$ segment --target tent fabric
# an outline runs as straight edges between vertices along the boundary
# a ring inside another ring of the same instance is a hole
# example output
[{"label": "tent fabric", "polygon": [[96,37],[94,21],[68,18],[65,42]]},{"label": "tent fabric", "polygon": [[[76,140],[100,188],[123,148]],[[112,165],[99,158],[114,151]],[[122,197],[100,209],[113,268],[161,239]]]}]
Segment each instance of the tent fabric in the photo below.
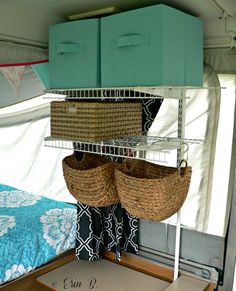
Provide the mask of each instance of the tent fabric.
[{"label": "tent fabric", "polygon": [[[207,89],[193,90],[194,89],[187,90],[186,94],[189,98],[186,102],[186,118],[185,137],[191,139],[199,139],[204,141],[201,144],[189,145],[188,156],[185,156],[193,170],[189,192],[186,200],[181,211],[181,219],[182,225],[191,228],[201,231],[206,231],[208,223],[209,211],[209,205],[211,202],[211,193],[213,170],[214,164],[215,148],[220,106],[220,85],[217,75],[211,67],[205,65],[204,74],[204,87],[209,87],[212,89]],[[149,135],[154,136],[162,136],[177,137],[178,101],[171,99],[164,99],[162,105],[154,122],[149,131]],[[166,157],[166,165],[176,166],[176,151]],[[176,223],[176,216],[172,216],[167,222]],[[153,152],[149,152],[149,157],[153,156]],[[213,89],[213,87],[219,90]]]},{"label": "tent fabric", "polygon": [[[16,89],[13,88],[11,82],[8,81],[1,70],[0,71],[0,108],[1,108],[15,104],[32,98],[40,95],[44,93],[45,87],[34,71],[31,67],[32,66],[25,66],[21,81],[20,84],[18,81]],[[14,67],[10,67],[8,68],[12,68]],[[19,68],[21,67],[16,67]]]},{"label": "tent fabric", "polygon": [[31,46],[28,46],[5,41],[0,41],[0,64],[8,64],[21,63],[28,62],[41,61],[47,59],[48,59],[48,50]]},{"label": "tent fabric", "polygon": [[20,91],[21,83],[23,77],[24,69],[25,71],[25,66],[12,66],[8,67],[0,67],[0,70],[3,74],[9,83],[15,91],[17,96],[19,96]]},{"label": "tent fabric", "polygon": [[50,103],[48,99],[44,100],[43,97],[39,97],[38,103],[33,100],[26,101],[24,105],[20,104],[14,105],[10,113],[7,113],[6,109],[0,109],[0,131],[1,135],[0,150],[0,183],[7,184],[32,193],[36,195],[41,195],[61,201],[76,203],[75,199],[67,190],[62,171],[62,159],[66,156],[72,154],[72,151],[66,150],[49,148],[44,146],[44,137],[50,135],[50,121],[49,117],[50,111]]},{"label": "tent fabric", "polygon": [[[49,118],[50,108],[48,100],[44,100],[44,104],[40,104],[30,106],[26,109],[16,110],[15,113],[2,113],[5,109],[0,110],[0,129],[1,133],[0,154],[0,183],[7,184],[36,194],[34,188],[40,194],[60,200],[70,202],[75,202],[75,199],[71,196],[66,187],[62,172],[61,160],[66,156],[72,154],[72,151],[44,147],[44,137],[50,135],[50,122]],[[213,89],[204,89],[200,90],[188,90],[187,95],[192,97],[187,99],[186,130],[186,138],[203,139],[205,143],[198,145],[190,145],[188,156],[189,156],[189,163],[193,168],[193,172],[192,181],[189,194],[181,212],[182,214],[182,225],[202,231],[207,229],[209,213],[209,204],[211,201],[211,192],[212,170],[214,163],[214,153],[220,103],[220,96],[218,91]],[[149,131],[149,135],[166,136],[176,136],[177,120],[177,107],[178,101],[165,98],[154,122]],[[206,66],[204,76],[204,86],[215,87],[220,87],[217,76],[212,68]],[[171,159],[176,161],[176,151],[171,155],[166,155]],[[175,223],[175,217],[172,217],[172,222]],[[25,103],[34,102],[31,99]]]},{"label": "tent fabric", "polygon": [[218,132],[215,157],[214,168],[212,192],[211,202],[209,206],[209,218],[208,222],[207,233],[219,234],[226,233],[228,226],[231,205],[232,195],[234,187],[234,177],[236,161],[236,143],[234,135],[235,135],[235,104],[236,74],[218,74],[219,79],[222,87],[221,94],[221,101],[220,120],[218,128]]},{"label": "tent fabric", "polygon": [[49,63],[43,63],[39,64],[36,64],[32,65],[32,67],[36,74],[42,82],[45,88],[48,89],[49,87]]},{"label": "tent fabric", "polygon": [[32,122],[43,119],[44,118],[49,118],[50,113],[50,109],[49,104],[41,104],[43,105],[38,105],[32,108],[29,108],[22,111],[5,114],[0,114],[0,128],[7,127],[11,127],[18,126],[18,125]]},{"label": "tent fabric", "polygon": [[[61,169],[61,161],[64,156],[71,154],[71,151],[50,149],[43,146],[43,137],[50,135],[49,114],[49,103],[22,110],[16,113],[0,114],[1,143],[0,148],[0,182],[10,184],[15,172],[11,166],[14,160],[18,162],[16,166],[17,172],[13,186],[30,191],[34,188],[47,196],[56,198],[63,201],[75,202],[66,189]],[[189,152],[189,162],[193,166],[195,174],[192,179],[193,181],[190,187],[190,193],[182,211],[182,221],[183,225],[202,231],[207,230],[209,211],[208,206],[211,200],[211,189],[212,173],[211,169],[214,164],[214,153],[220,102],[220,96],[216,90],[201,89],[203,90],[188,90],[187,95],[192,97],[187,102],[187,118],[186,137],[191,138],[201,138],[205,140],[204,144],[191,146]],[[47,86],[47,63],[46,66],[26,66],[22,78],[19,94],[14,91],[2,72],[0,72],[0,108],[15,104],[42,94]],[[215,67],[219,71],[229,71],[236,68],[234,50],[211,50],[205,50],[205,61],[211,65],[205,67],[204,80],[204,86],[215,87],[220,87],[216,73],[211,67]],[[177,104],[176,100],[165,99],[156,119],[151,128],[150,135],[167,136],[176,136]],[[4,62],[28,61],[44,59],[47,55],[47,51],[30,47],[0,42],[0,56],[4,55]],[[45,160],[50,164],[42,173],[42,180],[38,179],[39,170]],[[176,160],[176,152],[172,160]],[[33,183],[36,183],[36,187],[32,187]],[[223,58],[228,59],[226,63]],[[224,68],[222,64],[227,64]]]},{"label": "tent fabric", "polygon": [[[10,42],[0,41],[0,85],[1,89],[0,94],[0,108],[15,104],[29,99],[38,96],[42,94],[47,86],[48,79],[47,74],[48,74],[47,63],[41,63],[32,67],[26,64],[33,63],[42,62],[48,59],[48,51],[44,49],[12,43]],[[43,76],[41,75],[44,70]],[[39,74],[37,71],[38,68]]]},{"label": "tent fabric", "polygon": [[217,73],[228,74],[232,73],[236,73],[236,50],[234,49],[205,49],[204,54],[204,62],[212,67]]}]

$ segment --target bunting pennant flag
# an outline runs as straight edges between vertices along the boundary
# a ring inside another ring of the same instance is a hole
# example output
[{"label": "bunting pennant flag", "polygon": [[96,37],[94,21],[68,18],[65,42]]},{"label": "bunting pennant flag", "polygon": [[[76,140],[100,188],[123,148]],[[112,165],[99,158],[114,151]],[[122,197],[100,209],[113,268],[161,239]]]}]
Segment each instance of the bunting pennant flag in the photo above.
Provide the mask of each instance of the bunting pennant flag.
[{"label": "bunting pennant flag", "polygon": [[0,67],[1,72],[2,72],[9,83],[15,91],[17,96],[19,96],[21,85],[22,80],[25,68],[25,66],[11,66],[7,67]]}]

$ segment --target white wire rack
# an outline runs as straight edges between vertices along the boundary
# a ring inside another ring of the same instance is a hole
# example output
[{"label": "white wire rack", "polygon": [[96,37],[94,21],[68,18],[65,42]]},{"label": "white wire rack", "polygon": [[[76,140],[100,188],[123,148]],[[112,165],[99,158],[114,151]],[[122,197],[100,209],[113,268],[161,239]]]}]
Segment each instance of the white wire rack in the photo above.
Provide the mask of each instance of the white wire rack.
[{"label": "white wire rack", "polygon": [[183,97],[182,91],[189,89],[199,89],[203,90],[216,89],[220,88],[198,87],[182,87],[178,86],[172,87],[168,86],[152,87],[143,87],[139,86],[137,87],[125,87],[103,88],[82,88],[60,89],[49,89],[44,92],[48,94],[46,98],[52,99],[56,99],[61,98],[69,100],[80,99],[107,99],[105,98],[112,99],[139,99],[137,98],[148,99],[152,98],[155,99],[160,99],[164,98],[175,99],[179,100],[184,98],[189,99],[188,95]]},{"label": "white wire rack", "polygon": [[201,140],[186,139],[170,138],[147,136],[142,136],[138,137],[132,137],[121,139],[112,140],[95,142],[88,142],[73,140],[60,139],[52,137],[45,137],[45,146],[50,147],[66,149],[77,151],[85,152],[116,157],[124,157],[147,160],[146,152],[155,152],[155,160],[162,162],[166,162],[167,155],[173,150],[183,149],[184,153],[188,151],[189,144],[198,144],[202,142]]},{"label": "white wire rack", "polygon": [[62,95],[62,98],[71,99],[89,99],[93,98],[104,99],[110,98],[108,99],[138,99],[136,98],[148,99],[152,98],[159,99],[165,98],[178,99],[182,98],[181,93],[181,87],[147,87],[125,87],[121,88],[119,87],[117,88],[90,88],[82,89],[84,88],[74,89],[59,89],[47,90],[46,93],[52,94],[50,98],[55,98],[55,94],[58,95]]},{"label": "white wire rack", "polygon": [[[191,87],[181,86],[167,87],[163,86],[157,87],[142,87],[127,87],[105,88],[83,88],[61,89],[50,89],[46,91],[47,95],[47,98],[71,100],[82,99],[91,99],[98,100],[113,99],[117,101],[127,99],[167,99],[174,99],[178,100],[178,138],[160,137],[147,136],[133,137],[122,139],[97,142],[89,143],[91,142],[76,141],[66,140],[49,137],[45,138],[45,146],[74,150],[75,151],[87,152],[124,158],[126,157],[130,158],[148,160],[159,162],[167,163],[167,155],[173,150],[177,150],[177,165],[188,151],[189,144],[200,144],[202,140],[185,139],[185,109],[186,101],[189,97],[186,93],[189,89],[200,90],[220,90],[220,87]],[[181,216],[179,210],[177,217],[175,252],[175,257],[174,280],[178,278],[180,242],[181,238]],[[155,158],[153,159],[152,153],[154,153]]]}]

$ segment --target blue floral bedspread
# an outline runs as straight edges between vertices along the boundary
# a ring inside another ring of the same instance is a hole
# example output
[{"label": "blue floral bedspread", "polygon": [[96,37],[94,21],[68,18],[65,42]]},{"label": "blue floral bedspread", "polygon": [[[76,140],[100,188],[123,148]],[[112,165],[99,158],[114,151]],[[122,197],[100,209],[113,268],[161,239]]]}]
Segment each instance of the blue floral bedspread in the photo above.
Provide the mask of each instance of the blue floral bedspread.
[{"label": "blue floral bedspread", "polygon": [[16,278],[45,263],[56,256],[67,250],[75,247],[76,219],[76,206],[46,198],[41,196],[36,196],[27,192],[5,185],[0,184],[0,285],[11,280]]}]

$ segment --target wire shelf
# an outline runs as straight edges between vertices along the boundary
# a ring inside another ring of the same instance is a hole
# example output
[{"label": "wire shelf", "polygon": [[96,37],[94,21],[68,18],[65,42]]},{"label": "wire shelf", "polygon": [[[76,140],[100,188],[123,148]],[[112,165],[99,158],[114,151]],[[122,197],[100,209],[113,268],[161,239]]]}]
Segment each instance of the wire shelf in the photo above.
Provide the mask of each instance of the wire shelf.
[{"label": "wire shelf", "polygon": [[184,87],[176,86],[170,86],[148,87],[139,86],[135,87],[125,87],[103,88],[82,88],[60,89],[49,89],[44,92],[47,93],[47,98],[51,99],[60,98],[71,100],[78,99],[113,99],[140,99],[138,98],[145,99],[161,99],[165,98],[180,100],[178,99],[189,98],[188,96],[185,96],[185,91],[192,89],[212,89],[216,90],[221,88],[211,87],[194,87],[182,86]]},{"label": "wire shelf", "polygon": [[147,136],[142,136],[138,137],[132,137],[121,139],[104,141],[94,142],[75,141],[62,139],[58,139],[53,137],[45,137],[45,146],[50,147],[73,150],[75,151],[88,152],[96,154],[125,158],[126,157],[130,158],[147,160],[147,152],[155,152],[155,160],[162,162],[166,162],[167,155],[173,150],[183,149],[186,153],[188,150],[189,144],[198,144],[202,142],[201,140],[186,139],[170,138]]},{"label": "wire shelf", "polygon": [[183,98],[182,90],[185,88],[183,87],[127,87],[119,87],[115,88],[89,88],[67,89],[50,89],[45,92],[53,95],[46,97],[49,98],[55,98],[55,94],[59,99],[58,95],[62,95],[61,98],[65,98],[69,100],[80,99],[89,99],[93,98],[102,99],[127,99],[151,99],[149,98],[156,99],[161,99],[166,98],[175,99],[179,99]]}]

